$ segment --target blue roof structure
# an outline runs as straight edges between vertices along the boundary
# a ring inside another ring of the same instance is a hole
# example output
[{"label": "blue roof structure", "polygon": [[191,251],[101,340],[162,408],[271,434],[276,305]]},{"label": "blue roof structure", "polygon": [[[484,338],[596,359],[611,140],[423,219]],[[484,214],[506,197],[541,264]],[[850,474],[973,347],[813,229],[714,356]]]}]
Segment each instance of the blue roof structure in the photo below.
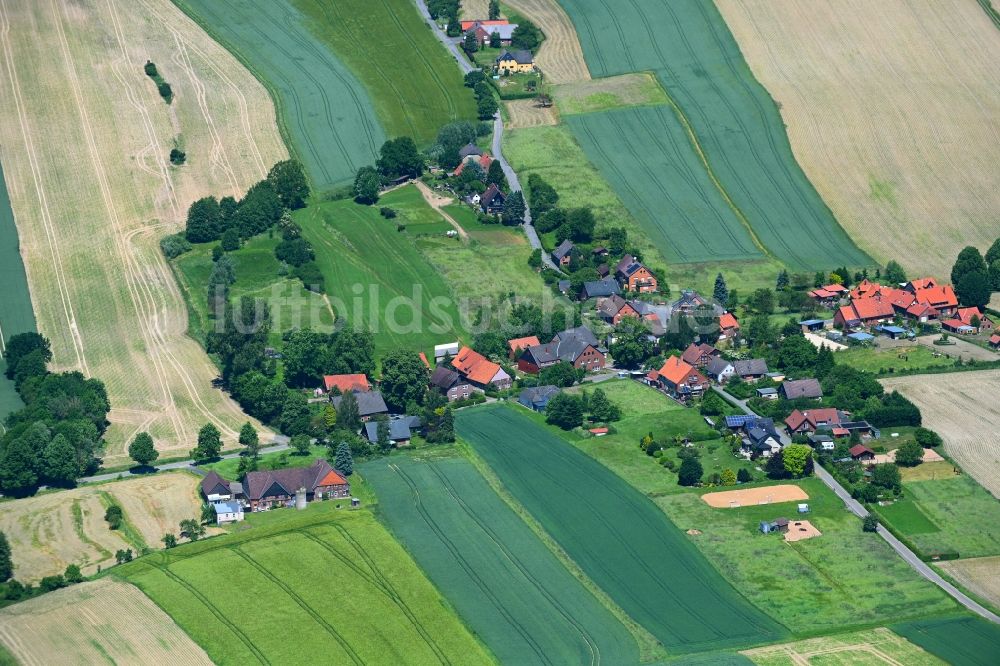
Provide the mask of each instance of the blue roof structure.
[{"label": "blue roof structure", "polygon": [[730,428],[737,428],[742,427],[749,421],[754,421],[757,417],[753,415],[742,414],[740,415],[725,416],[725,420],[726,426]]},{"label": "blue roof structure", "polygon": [[902,334],[906,332],[906,330],[900,327],[892,325],[888,325],[884,326],[881,326],[879,330],[895,334]]},{"label": "blue roof structure", "polygon": [[238,502],[232,501],[234,502],[219,502],[212,504],[216,514],[231,513],[238,513],[242,512],[242,508]]},{"label": "blue roof structure", "polygon": [[870,341],[874,339],[873,335],[863,332],[854,332],[856,333],[851,333],[846,336],[848,338],[855,341],[862,342]]},{"label": "blue roof structure", "polygon": [[810,319],[808,320],[800,321],[798,325],[812,326],[824,323],[824,320],[818,319]]}]

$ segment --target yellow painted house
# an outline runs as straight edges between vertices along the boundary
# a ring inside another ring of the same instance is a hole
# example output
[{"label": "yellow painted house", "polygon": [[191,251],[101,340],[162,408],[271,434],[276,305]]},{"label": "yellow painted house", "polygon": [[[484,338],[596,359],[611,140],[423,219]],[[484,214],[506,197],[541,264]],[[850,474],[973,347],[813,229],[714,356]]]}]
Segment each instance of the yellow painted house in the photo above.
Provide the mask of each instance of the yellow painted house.
[{"label": "yellow painted house", "polygon": [[513,52],[505,50],[496,60],[497,73],[504,74],[531,72],[534,70],[534,66],[533,57],[530,51],[525,50],[513,51]]}]

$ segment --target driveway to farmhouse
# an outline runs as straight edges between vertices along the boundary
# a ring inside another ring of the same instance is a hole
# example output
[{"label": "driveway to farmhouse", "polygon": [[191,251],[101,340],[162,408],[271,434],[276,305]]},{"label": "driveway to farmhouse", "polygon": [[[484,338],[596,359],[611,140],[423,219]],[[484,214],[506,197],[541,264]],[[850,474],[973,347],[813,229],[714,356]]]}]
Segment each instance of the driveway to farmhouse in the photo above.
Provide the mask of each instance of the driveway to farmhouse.
[{"label": "driveway to farmhouse", "polygon": [[[940,588],[967,609],[994,623],[1000,624],[1000,616],[987,609],[969,597],[953,585],[944,579],[932,568],[918,557],[884,527],[880,523],[876,532],[915,570]],[[861,519],[870,514],[861,503],[851,497],[850,493],[816,461],[815,466],[816,476],[836,494],[850,511]],[[713,386],[714,390],[732,404],[738,406],[747,414],[758,416],[747,405],[745,400],[741,401],[721,388]],[[785,434],[781,433],[782,446],[791,442]]]},{"label": "driveway to farmhouse", "polygon": [[426,202],[454,227],[461,238],[465,241],[469,241],[469,236],[466,230],[449,214],[443,208],[444,206],[455,202],[454,198],[444,197],[436,193],[427,186],[423,181],[415,180],[414,182],[416,187],[420,192]]},{"label": "driveway to farmhouse", "polygon": [[917,342],[933,351],[939,352],[953,358],[961,358],[964,362],[971,359],[983,361],[995,361],[1000,359],[996,353],[991,350],[984,348],[953,336],[949,336],[949,341],[956,343],[952,345],[934,345],[932,341],[940,339],[940,334],[932,334],[917,337]]}]

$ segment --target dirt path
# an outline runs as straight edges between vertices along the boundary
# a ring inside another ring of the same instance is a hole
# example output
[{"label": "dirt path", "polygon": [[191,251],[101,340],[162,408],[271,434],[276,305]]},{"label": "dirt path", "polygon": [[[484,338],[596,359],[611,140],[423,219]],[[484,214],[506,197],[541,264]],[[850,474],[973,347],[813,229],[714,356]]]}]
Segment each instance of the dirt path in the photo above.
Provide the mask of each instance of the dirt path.
[{"label": "dirt path", "polygon": [[468,242],[469,236],[465,229],[452,217],[447,212],[443,210],[444,206],[454,202],[454,199],[437,194],[421,181],[417,180],[414,183],[426,202],[453,226],[463,241]]}]

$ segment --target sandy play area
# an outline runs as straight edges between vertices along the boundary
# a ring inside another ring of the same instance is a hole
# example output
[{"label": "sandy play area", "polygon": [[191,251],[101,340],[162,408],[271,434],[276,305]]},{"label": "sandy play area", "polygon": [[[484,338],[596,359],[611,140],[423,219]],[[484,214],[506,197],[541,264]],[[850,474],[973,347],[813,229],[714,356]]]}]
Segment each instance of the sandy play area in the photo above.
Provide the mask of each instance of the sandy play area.
[{"label": "sandy play area", "polygon": [[734,508],[742,506],[788,502],[809,499],[807,493],[797,486],[788,484],[771,486],[709,493],[702,495],[702,500],[714,508]]},{"label": "sandy play area", "polygon": [[796,520],[789,522],[788,530],[784,535],[785,541],[789,542],[793,542],[821,536],[821,532],[807,520]]},{"label": "sandy play area", "polygon": [[[922,458],[922,463],[941,462],[945,460],[942,456],[933,449],[925,448]],[[885,454],[876,454],[873,460],[873,464],[894,463],[896,455],[896,450],[894,449]]]}]

